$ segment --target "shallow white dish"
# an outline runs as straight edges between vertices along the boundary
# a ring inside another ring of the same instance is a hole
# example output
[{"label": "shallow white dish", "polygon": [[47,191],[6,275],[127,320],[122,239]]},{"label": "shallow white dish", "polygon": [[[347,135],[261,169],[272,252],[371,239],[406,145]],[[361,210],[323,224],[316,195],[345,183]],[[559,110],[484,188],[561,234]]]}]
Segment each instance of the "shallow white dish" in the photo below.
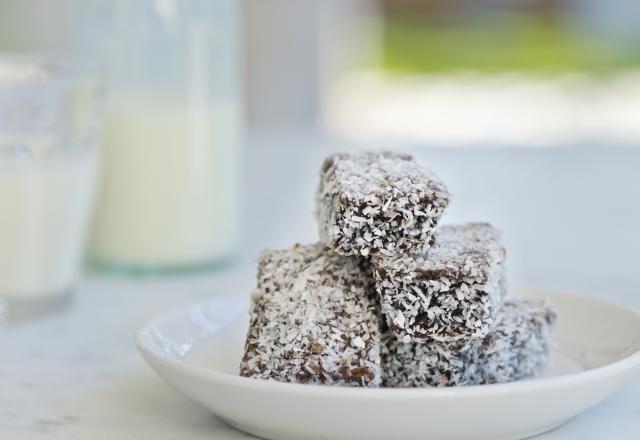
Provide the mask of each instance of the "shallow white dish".
[{"label": "shallow white dish", "polygon": [[534,298],[549,297],[558,312],[556,343],[550,364],[541,378],[505,384],[436,389],[369,389],[328,387],[282,383],[239,377],[237,373],[248,319],[246,301],[225,299],[211,301],[156,318],[143,327],[137,335],[137,346],[151,367],[165,380],[183,394],[202,405],[236,428],[269,439],[457,439],[507,439],[528,437],[554,428],[609,396],[620,386],[626,374],[640,365],[640,313],[612,303],[578,295],[552,293],[529,289],[518,289],[513,295]]}]

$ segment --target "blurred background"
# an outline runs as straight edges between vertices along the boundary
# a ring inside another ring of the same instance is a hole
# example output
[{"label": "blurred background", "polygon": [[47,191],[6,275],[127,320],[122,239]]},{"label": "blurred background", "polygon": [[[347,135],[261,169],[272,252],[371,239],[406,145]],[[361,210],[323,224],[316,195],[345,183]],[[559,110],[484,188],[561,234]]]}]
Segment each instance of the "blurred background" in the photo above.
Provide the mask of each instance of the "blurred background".
[{"label": "blurred background", "polygon": [[[285,0],[257,1],[241,1],[245,71],[244,86],[250,127],[261,130],[314,128],[357,141],[419,143],[437,146],[454,146],[475,144],[543,146],[590,142],[635,144],[639,138],[638,107],[639,28],[636,21],[640,8],[633,0],[516,0],[447,1],[431,0],[330,0],[322,2]],[[80,46],[93,51],[109,37],[95,28],[86,33],[87,24],[108,20],[110,2],[66,0],[4,0],[0,17],[0,50],[12,52],[32,51],[73,52]]]},{"label": "blurred background", "polygon": [[[256,252],[265,247],[285,247],[296,241],[317,240],[312,198],[319,163],[329,152],[367,148],[402,149],[413,153],[443,177],[455,195],[446,221],[490,220],[506,232],[512,283],[622,295],[640,287],[635,255],[640,249],[640,188],[638,173],[640,133],[640,4],[631,0],[455,0],[291,0],[206,2],[195,0],[106,1],[102,0],[4,0],[0,6],[0,51],[4,54],[45,54],[72,60],[81,78],[97,78],[103,109],[94,116],[103,126],[96,150],[99,157],[87,218],[84,253],[94,274],[182,274],[223,267],[211,273],[214,279],[242,266],[250,274]],[[252,274],[241,286],[250,290]]]}]

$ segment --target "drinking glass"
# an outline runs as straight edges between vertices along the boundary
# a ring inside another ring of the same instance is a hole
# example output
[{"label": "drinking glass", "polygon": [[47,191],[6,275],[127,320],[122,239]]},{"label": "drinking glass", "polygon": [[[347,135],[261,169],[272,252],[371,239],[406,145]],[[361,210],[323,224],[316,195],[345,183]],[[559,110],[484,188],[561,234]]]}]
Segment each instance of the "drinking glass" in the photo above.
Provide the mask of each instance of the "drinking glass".
[{"label": "drinking glass", "polygon": [[20,316],[47,310],[62,304],[67,300],[79,278],[92,205],[97,166],[97,141],[99,134],[99,88],[95,81],[83,80],[69,63],[48,58],[8,56],[0,58],[0,309],[6,317]]}]

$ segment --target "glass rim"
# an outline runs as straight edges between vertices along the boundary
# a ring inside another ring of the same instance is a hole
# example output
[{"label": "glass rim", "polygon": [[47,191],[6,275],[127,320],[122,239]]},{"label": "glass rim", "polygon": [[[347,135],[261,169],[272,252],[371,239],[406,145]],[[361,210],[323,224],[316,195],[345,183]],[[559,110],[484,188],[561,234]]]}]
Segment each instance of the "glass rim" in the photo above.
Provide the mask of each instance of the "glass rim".
[{"label": "glass rim", "polygon": [[37,87],[43,85],[60,84],[64,84],[80,77],[80,70],[76,62],[69,56],[47,54],[25,53],[0,53],[0,88],[29,87]]},{"label": "glass rim", "polygon": [[[0,155],[5,158],[9,156],[20,159],[44,157],[57,151],[84,150],[91,146],[99,132],[99,103],[102,99],[102,83],[100,79],[82,74],[79,64],[69,57],[63,56],[31,54],[0,54]],[[43,139],[32,145],[26,145],[22,139],[27,133],[34,139]]]}]

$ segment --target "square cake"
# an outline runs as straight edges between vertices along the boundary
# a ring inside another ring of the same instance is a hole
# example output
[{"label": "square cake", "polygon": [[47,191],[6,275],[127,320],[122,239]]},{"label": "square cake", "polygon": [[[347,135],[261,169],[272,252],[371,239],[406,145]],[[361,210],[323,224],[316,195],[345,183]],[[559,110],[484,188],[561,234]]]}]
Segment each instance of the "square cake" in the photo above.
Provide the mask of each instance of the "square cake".
[{"label": "square cake", "polygon": [[546,362],[551,344],[552,333],[556,316],[552,308],[546,303],[523,300],[507,301],[493,331],[483,338],[471,340],[465,343],[461,341],[414,343],[401,343],[392,333],[384,333],[381,351],[383,374],[382,378],[383,386],[394,387],[453,386],[498,383],[502,383],[535,376]]},{"label": "square cake", "polygon": [[504,269],[505,252],[499,231],[485,223],[471,223],[460,225],[441,226],[432,246],[426,253],[419,256],[406,256],[395,258],[377,258],[374,262],[374,274],[384,314],[391,332],[403,342],[418,342],[433,339],[444,341],[466,340],[483,337],[492,329],[505,294]]},{"label": "square cake", "polygon": [[340,256],[319,243],[308,245],[297,245],[287,250],[264,251],[259,259],[257,288],[252,297],[250,323],[240,370],[242,376],[289,382],[334,385],[376,387],[381,381],[379,346],[380,342],[379,321],[380,313],[372,280],[370,264],[366,259]]},{"label": "square cake", "polygon": [[420,166],[411,156],[389,153],[369,153],[355,154],[337,154],[326,159],[322,167],[320,184],[317,193],[317,214],[321,241],[341,255],[355,255],[366,256],[378,254],[385,256],[423,254],[429,246],[432,235],[449,201],[449,193],[443,182],[431,171]]}]

